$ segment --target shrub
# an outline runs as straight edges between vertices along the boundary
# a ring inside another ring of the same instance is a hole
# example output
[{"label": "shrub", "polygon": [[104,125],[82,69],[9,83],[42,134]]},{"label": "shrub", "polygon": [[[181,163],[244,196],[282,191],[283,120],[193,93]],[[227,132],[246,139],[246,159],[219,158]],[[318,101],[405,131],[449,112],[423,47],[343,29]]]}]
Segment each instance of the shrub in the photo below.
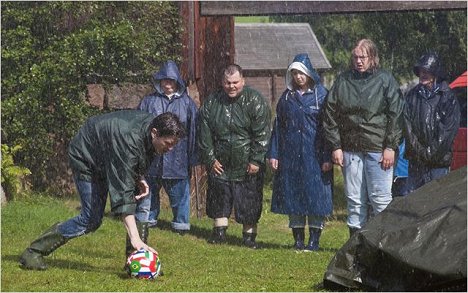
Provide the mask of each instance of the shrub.
[{"label": "shrub", "polygon": [[15,165],[14,160],[14,154],[21,149],[21,146],[15,146],[11,148],[4,144],[1,144],[1,154],[2,158],[1,163],[1,183],[5,193],[8,200],[12,199],[21,192],[27,189],[27,184],[25,181],[25,177],[31,174],[30,170],[24,167],[19,166]]}]

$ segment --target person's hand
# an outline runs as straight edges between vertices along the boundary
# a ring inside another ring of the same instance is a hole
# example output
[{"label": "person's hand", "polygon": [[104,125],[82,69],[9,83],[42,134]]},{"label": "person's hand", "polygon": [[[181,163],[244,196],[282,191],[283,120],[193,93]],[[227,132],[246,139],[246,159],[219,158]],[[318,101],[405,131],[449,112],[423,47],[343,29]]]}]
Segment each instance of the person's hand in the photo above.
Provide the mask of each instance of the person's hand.
[{"label": "person's hand", "polygon": [[279,168],[278,167],[279,161],[276,159],[269,159],[268,161],[271,168],[275,171]]},{"label": "person's hand", "polygon": [[383,170],[387,170],[391,168],[394,164],[395,156],[395,151],[392,149],[387,148],[383,151],[382,156],[379,162],[381,163],[381,167]]},{"label": "person's hand", "polygon": [[212,166],[212,170],[215,174],[220,175],[224,172],[223,165],[217,160],[215,160]]},{"label": "person's hand", "polygon": [[332,152],[332,159],[333,163],[342,167],[344,166],[343,162],[344,162],[343,156],[343,152],[342,149],[337,149]]},{"label": "person's hand", "polygon": [[140,192],[141,193],[137,195],[136,194],[135,199],[138,200],[148,195],[149,193],[149,187],[146,181],[144,180],[139,180],[137,183]]},{"label": "person's hand", "polygon": [[247,167],[247,172],[249,175],[253,175],[257,173],[258,173],[258,172],[260,168],[260,167],[255,165],[251,163],[249,163]]},{"label": "person's hand", "polygon": [[137,250],[143,249],[147,251],[150,251],[156,254],[158,254],[158,253],[155,249],[151,247],[146,244],[138,237],[138,239],[131,239],[131,243],[134,249]]},{"label": "person's hand", "polygon": [[330,162],[326,162],[324,163],[323,163],[321,168],[322,172],[326,172],[330,171],[333,167],[333,164]]},{"label": "person's hand", "polygon": [[137,228],[135,216],[131,214],[123,214],[122,216],[122,220],[123,222],[132,245],[135,250],[144,249],[150,251],[154,253],[157,253],[157,251],[143,242],[140,237],[139,235],[138,228]]}]

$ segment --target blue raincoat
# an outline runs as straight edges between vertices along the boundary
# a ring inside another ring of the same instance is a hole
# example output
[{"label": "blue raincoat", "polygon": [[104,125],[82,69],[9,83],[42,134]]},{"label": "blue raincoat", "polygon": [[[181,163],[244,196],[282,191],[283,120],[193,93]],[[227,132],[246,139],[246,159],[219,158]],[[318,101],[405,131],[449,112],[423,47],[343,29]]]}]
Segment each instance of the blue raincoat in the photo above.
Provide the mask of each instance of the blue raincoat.
[{"label": "blue raincoat", "polygon": [[[156,91],[151,95],[144,97],[137,109],[144,111],[149,112],[157,116],[166,112],[171,112],[177,115],[186,128],[187,136],[181,139],[173,149],[154,160],[149,170],[148,175],[165,179],[184,179],[190,177],[190,168],[197,164],[196,137],[196,130],[197,110],[196,105],[192,99],[187,93],[185,84],[180,75],[179,71],[175,62],[171,61],[166,61],[159,71],[153,75],[153,79]],[[160,86],[160,81],[164,79],[172,79],[176,81],[178,89],[177,93],[170,99],[164,93]]]},{"label": "blue raincoat", "polygon": [[[324,162],[331,162],[331,150],[324,145],[324,140],[321,129],[321,109],[327,95],[327,89],[321,85],[319,77],[313,68],[307,55],[302,53],[296,57],[286,73],[286,83],[288,87],[284,92],[278,102],[269,151],[267,157],[279,160],[273,183],[272,212],[282,214],[326,216],[332,214],[332,193],[333,171],[323,173],[320,168]],[[315,86],[302,94],[293,89],[291,71],[295,67],[313,79]]]}]

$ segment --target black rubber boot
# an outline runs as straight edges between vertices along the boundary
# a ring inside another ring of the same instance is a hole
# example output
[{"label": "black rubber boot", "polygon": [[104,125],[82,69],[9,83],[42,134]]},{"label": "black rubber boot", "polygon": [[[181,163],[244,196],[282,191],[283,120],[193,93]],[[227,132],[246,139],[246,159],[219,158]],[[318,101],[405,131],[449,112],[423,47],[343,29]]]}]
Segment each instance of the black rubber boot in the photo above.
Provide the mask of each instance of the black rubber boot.
[{"label": "black rubber boot", "polygon": [[[149,233],[149,227],[148,222],[143,222],[145,223],[139,222],[138,221],[136,222],[139,235],[142,241],[146,244],[148,239]],[[125,254],[126,256],[124,270],[128,269],[127,268],[127,264],[126,262],[131,253],[132,253],[136,250],[132,246],[130,238],[127,233],[126,240],[126,245]]]},{"label": "black rubber boot", "polygon": [[294,249],[297,250],[303,250],[305,245],[304,246],[305,232],[304,228],[292,228],[292,231],[295,243],[294,244]]},{"label": "black rubber boot", "polygon": [[255,233],[251,233],[243,232],[243,242],[244,246],[246,246],[253,249],[258,249],[259,247],[257,243],[255,241],[257,234]]},{"label": "black rubber boot", "polygon": [[213,244],[220,244],[225,242],[226,240],[226,233],[227,227],[225,226],[221,226],[219,227],[214,227],[213,230],[212,235],[208,241],[208,243]]},{"label": "black rubber boot", "polygon": [[309,228],[310,236],[308,244],[305,248],[304,251],[315,251],[319,250],[319,241],[321,234],[322,230],[318,228]]},{"label": "black rubber boot", "polygon": [[22,269],[41,270],[46,270],[47,266],[44,260],[43,256],[47,256],[58,248],[66,243],[69,240],[60,234],[58,230],[58,225],[61,223],[56,223],[42,234],[40,237],[33,241],[27,249],[23,253],[20,258],[19,262]]}]

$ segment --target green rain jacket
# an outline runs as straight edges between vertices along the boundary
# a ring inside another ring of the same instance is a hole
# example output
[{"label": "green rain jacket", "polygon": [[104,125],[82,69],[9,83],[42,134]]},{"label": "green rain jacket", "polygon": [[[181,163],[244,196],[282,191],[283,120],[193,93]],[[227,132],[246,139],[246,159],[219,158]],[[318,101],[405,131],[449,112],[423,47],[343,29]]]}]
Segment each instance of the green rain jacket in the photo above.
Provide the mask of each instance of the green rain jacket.
[{"label": "green rain jacket", "polygon": [[145,173],[154,157],[154,150],[149,127],[154,118],[152,114],[136,110],[124,110],[96,116],[89,118],[70,142],[68,153],[71,167],[75,176],[84,181],[103,181],[107,182],[110,196],[111,210],[114,214],[135,214],[136,206],[135,195],[136,183]]},{"label": "green rain jacket", "polygon": [[386,147],[397,151],[402,137],[403,107],[404,103],[398,83],[390,73],[382,69],[378,69],[373,72],[360,73],[354,70],[346,71],[338,77],[329,93],[324,113],[324,128],[326,137],[334,151],[340,148],[344,151],[359,152],[382,152]]},{"label": "green rain jacket", "polygon": [[258,166],[263,166],[265,162],[265,157],[271,132],[271,109],[269,104],[261,94],[245,85],[243,90],[235,100],[231,98],[222,90],[210,95],[204,102],[199,111],[199,132],[198,140],[202,162],[210,169],[216,158],[223,165],[224,173],[217,178],[230,181],[242,181],[246,178],[248,162]]}]

